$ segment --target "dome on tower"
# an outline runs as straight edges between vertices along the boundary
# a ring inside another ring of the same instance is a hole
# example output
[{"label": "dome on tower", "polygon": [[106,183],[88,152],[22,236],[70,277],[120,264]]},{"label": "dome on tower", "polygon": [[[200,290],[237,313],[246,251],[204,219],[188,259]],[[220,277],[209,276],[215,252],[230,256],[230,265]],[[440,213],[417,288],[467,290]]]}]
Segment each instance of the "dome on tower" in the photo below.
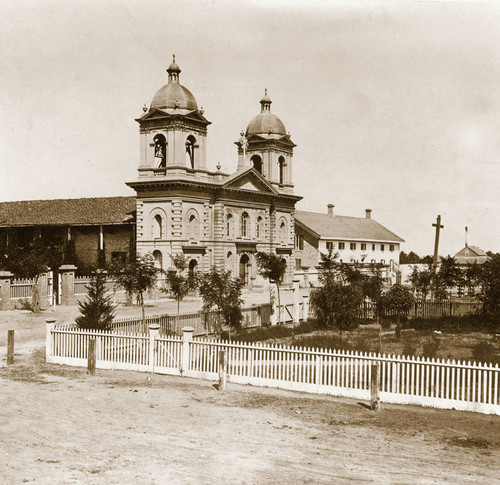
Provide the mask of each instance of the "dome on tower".
[{"label": "dome on tower", "polygon": [[158,90],[151,103],[150,110],[157,108],[165,110],[165,109],[198,110],[197,102],[193,94],[186,88],[179,83],[179,75],[181,71],[179,67],[175,62],[175,56],[173,56],[173,61],[168,68],[169,79],[168,83]]},{"label": "dome on tower", "polygon": [[270,111],[270,106],[272,102],[270,98],[267,94],[267,90],[266,88],[264,97],[260,100],[261,108],[261,112],[251,120],[246,129],[246,135],[253,134],[267,135],[270,134],[286,135],[287,133],[284,125],[282,121]]}]

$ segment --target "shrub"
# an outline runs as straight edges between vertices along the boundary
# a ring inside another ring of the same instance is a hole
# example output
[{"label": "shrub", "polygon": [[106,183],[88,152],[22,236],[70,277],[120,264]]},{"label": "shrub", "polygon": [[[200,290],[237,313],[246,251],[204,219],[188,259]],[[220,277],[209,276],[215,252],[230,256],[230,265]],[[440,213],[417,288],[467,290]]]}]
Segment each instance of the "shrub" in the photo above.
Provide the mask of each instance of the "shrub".
[{"label": "shrub", "polygon": [[424,343],[423,346],[423,357],[430,358],[435,358],[437,357],[437,353],[440,347],[440,343],[438,339],[432,338]]},{"label": "shrub", "polygon": [[497,357],[497,351],[496,346],[488,342],[481,342],[477,344],[472,348],[473,357],[476,362],[491,363],[496,363],[500,360]]},{"label": "shrub", "polygon": [[406,340],[404,343],[402,353],[406,356],[416,356],[417,354],[418,349],[415,343],[411,340]]},{"label": "shrub", "polygon": [[335,350],[354,350],[354,346],[348,341],[339,336],[314,335],[312,336],[306,336],[293,339],[292,345],[302,347],[319,348]]},{"label": "shrub", "polygon": [[27,299],[20,299],[18,303],[19,305],[19,307],[18,308],[22,310],[27,310],[33,312],[35,311],[34,306],[31,301],[30,301]]}]

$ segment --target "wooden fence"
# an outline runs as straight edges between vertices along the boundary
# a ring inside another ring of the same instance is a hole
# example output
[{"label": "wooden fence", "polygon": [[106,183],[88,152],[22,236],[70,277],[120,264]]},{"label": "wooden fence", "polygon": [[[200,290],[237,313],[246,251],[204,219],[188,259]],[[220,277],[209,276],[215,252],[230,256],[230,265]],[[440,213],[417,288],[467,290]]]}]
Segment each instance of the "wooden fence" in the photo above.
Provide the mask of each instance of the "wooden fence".
[{"label": "wooden fence", "polygon": [[[482,307],[481,302],[466,302],[449,300],[439,301],[431,301],[417,300],[412,308],[407,315],[409,319],[418,317],[429,318],[436,318],[446,316],[462,316],[474,313]],[[375,319],[376,315],[376,304],[371,302],[364,302],[360,307],[358,314],[358,318],[369,319]],[[388,311],[387,316],[392,315]]]},{"label": "wooden fence", "polygon": [[53,324],[47,324],[46,359],[48,363],[83,366],[87,364],[89,342],[91,338],[96,340],[96,367],[104,369],[125,369],[178,375],[213,380],[218,378],[219,351],[224,350],[227,357],[229,382],[239,383],[370,400],[371,365],[378,364],[380,380],[380,402],[424,405],[438,408],[463,410],[500,415],[500,370],[498,365],[391,355],[255,344],[193,338],[193,329],[185,329],[182,336],[160,336],[157,326],[151,327],[149,334],[141,333],[130,335],[57,327]]},{"label": "wooden fence", "polygon": [[13,278],[10,284],[10,298],[13,299],[31,298],[32,294],[32,286],[34,283],[34,279]]}]

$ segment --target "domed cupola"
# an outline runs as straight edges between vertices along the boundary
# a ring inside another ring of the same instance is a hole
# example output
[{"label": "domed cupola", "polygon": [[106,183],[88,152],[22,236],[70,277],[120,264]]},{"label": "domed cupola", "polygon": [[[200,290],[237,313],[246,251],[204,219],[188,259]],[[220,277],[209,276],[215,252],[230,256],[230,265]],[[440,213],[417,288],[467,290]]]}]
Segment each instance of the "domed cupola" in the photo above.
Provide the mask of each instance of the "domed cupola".
[{"label": "domed cupola", "polygon": [[264,97],[260,100],[261,108],[261,112],[251,120],[246,129],[246,135],[253,134],[257,134],[265,136],[268,135],[286,135],[285,127],[281,120],[278,117],[271,113],[271,100],[267,93],[267,89],[266,88]]},{"label": "domed cupola", "polygon": [[261,112],[250,121],[245,132],[241,132],[241,137],[236,143],[238,147],[238,169],[244,169],[252,166],[273,185],[281,192],[293,193],[292,169],[293,149],[296,145],[291,140],[290,136],[286,131],[284,124],[278,117],[271,113],[271,101],[266,89],[265,94],[260,101]]},{"label": "domed cupola", "polygon": [[175,62],[175,54],[173,57],[173,61],[167,69],[168,75],[168,83],[158,90],[151,103],[150,110],[156,109],[179,110],[190,110],[188,111],[198,110],[196,99],[190,91],[179,83],[179,76],[181,71],[179,67]]},{"label": "domed cupola", "polygon": [[144,114],[136,120],[140,124],[141,142],[141,160],[139,168],[139,177],[168,177],[169,173],[175,174],[182,173],[186,170],[195,171],[206,170],[206,145],[207,127],[210,123],[203,115],[203,108],[199,109],[194,95],[186,88],[179,83],[179,77],[181,70],[175,61],[175,55],[173,61],[168,68],[168,83],[157,91],[152,101],[149,109],[144,105]]}]

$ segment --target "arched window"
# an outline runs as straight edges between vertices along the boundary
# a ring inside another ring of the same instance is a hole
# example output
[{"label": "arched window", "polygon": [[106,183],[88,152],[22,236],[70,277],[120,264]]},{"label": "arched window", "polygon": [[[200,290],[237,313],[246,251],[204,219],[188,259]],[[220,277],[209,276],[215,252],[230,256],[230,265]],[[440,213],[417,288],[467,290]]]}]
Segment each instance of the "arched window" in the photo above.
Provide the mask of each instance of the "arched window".
[{"label": "arched window", "polygon": [[242,281],[244,285],[248,285],[249,281],[249,261],[250,263],[249,257],[247,254],[243,254],[240,259],[239,277]]},{"label": "arched window", "polygon": [[154,152],[155,166],[159,168],[166,167],[166,138],[161,134],[159,134],[154,137]]},{"label": "arched window", "polygon": [[155,250],[154,252],[153,250],[153,255],[155,267],[160,270],[163,270],[163,257],[161,251],[157,250]]},{"label": "arched window", "polygon": [[199,236],[199,231],[198,214],[193,210],[192,210],[188,212],[187,217],[187,238],[190,239],[197,240]]},{"label": "arched window", "polygon": [[226,236],[229,237],[233,236],[234,232],[234,220],[232,214],[228,213],[226,217]]},{"label": "arched window", "polygon": [[288,236],[288,226],[287,222],[285,218],[281,218],[280,220],[279,229],[279,238],[281,242],[287,242]]},{"label": "arched window", "polygon": [[261,174],[262,174],[262,160],[260,156],[259,155],[255,155],[251,157],[251,161],[254,168]]},{"label": "arched window", "polygon": [[263,235],[263,220],[261,216],[260,215],[257,219],[256,226],[256,238],[261,238]]},{"label": "arched window", "polygon": [[196,259],[192,259],[189,263],[189,268],[188,277],[191,282],[194,282],[195,278],[195,271],[198,264],[197,260]]},{"label": "arched window", "polygon": [[195,150],[196,140],[194,136],[190,135],[189,135],[186,140],[185,144],[186,148],[186,157],[187,163],[193,170],[195,167]]},{"label": "arched window", "polygon": [[243,212],[241,216],[241,237],[245,237],[249,236],[249,225],[250,221],[249,220],[249,216],[247,212]]},{"label": "arched window", "polygon": [[284,184],[285,183],[284,178],[285,180],[285,170],[284,168],[286,164],[284,157],[280,156],[278,160],[279,168],[279,182],[280,184]]},{"label": "arched window", "polygon": [[163,219],[161,215],[157,214],[153,217],[152,222],[152,231],[153,239],[162,239],[163,237]]}]

